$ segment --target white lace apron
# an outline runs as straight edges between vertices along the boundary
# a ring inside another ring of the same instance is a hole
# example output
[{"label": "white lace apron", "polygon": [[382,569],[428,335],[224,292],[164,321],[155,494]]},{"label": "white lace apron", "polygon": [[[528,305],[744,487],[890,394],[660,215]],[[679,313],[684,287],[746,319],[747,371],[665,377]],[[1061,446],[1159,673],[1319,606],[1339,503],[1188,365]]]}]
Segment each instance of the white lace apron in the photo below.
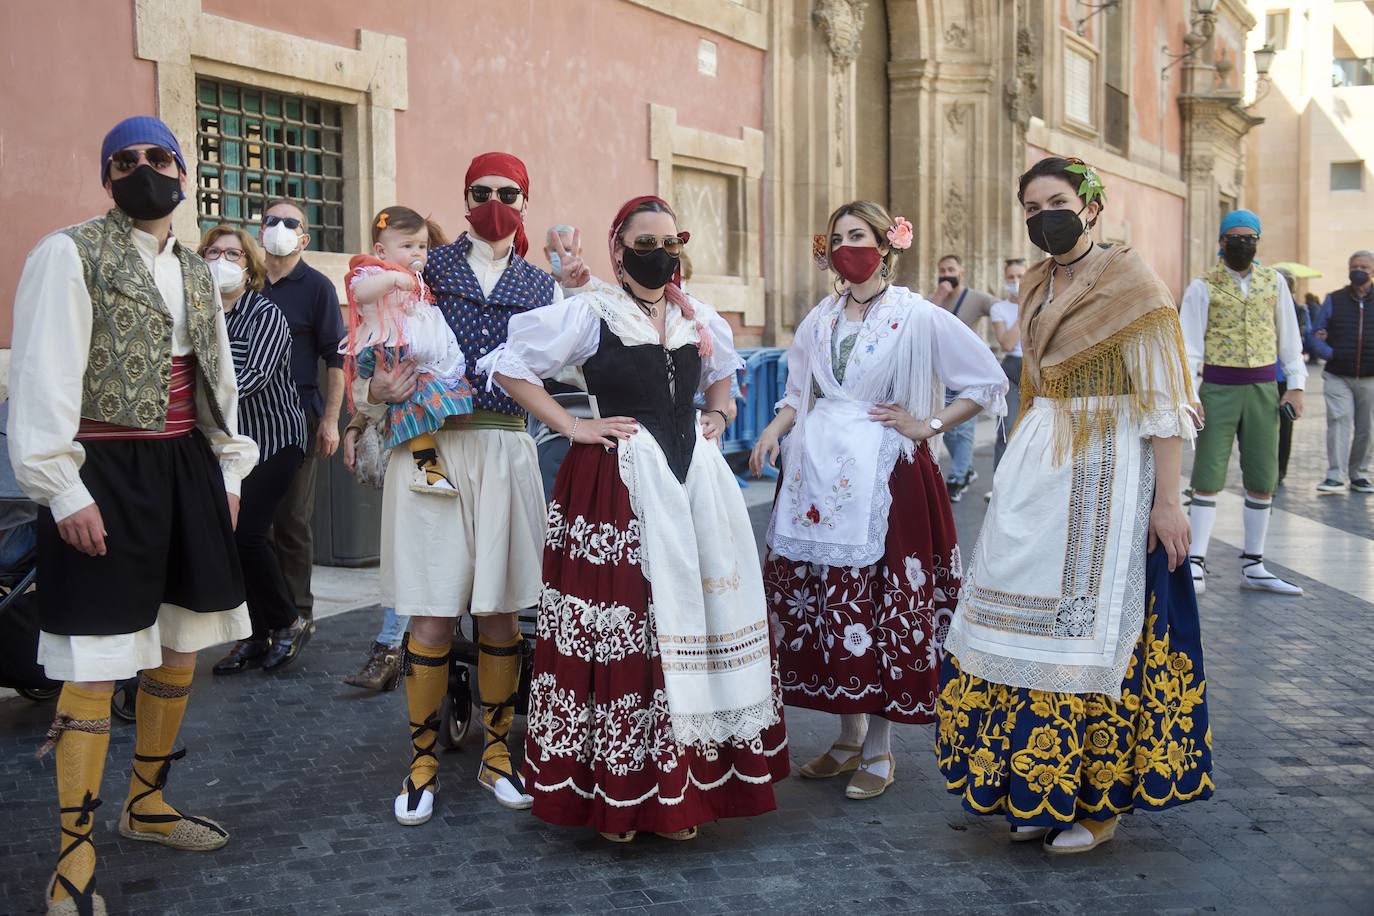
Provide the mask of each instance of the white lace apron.
[{"label": "white lace apron", "polygon": [[[783,480],[770,522],[766,543],[777,553],[789,559],[838,566],[868,566],[883,556],[892,499],[889,482],[898,457],[912,454],[912,440],[870,419],[867,411],[876,403],[897,401],[919,419],[927,419],[935,412],[935,392],[944,390],[935,383],[931,347],[931,303],[894,286],[872,308],[861,327],[840,384],[836,378],[832,346],[836,325],[842,320],[844,299],[829,301],[801,339],[804,364],[791,369],[801,373],[803,394],[793,429],[783,444]],[[813,385],[822,395],[811,405]]]},{"label": "white lace apron", "polygon": [[1115,427],[1068,461],[1054,462],[1054,409],[1046,399],[1035,399],[1011,438],[994,480],[993,495],[966,575],[958,609],[945,644],[965,672],[999,684],[1053,692],[1102,693],[1119,699],[1124,673],[1140,635],[1144,617],[1146,538],[1154,484],[1153,449],[1139,423],[1130,423],[1124,398],[1090,398],[1088,410],[1121,402]]}]

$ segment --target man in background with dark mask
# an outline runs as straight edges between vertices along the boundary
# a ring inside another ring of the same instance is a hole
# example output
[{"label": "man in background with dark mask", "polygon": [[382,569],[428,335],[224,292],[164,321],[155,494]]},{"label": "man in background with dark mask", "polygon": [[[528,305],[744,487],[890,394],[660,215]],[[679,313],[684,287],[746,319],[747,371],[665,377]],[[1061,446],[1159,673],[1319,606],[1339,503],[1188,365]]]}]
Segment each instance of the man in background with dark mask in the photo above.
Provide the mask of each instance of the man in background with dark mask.
[{"label": "man in background with dark mask", "polygon": [[[984,291],[968,287],[965,283],[965,273],[960,256],[948,253],[939,260],[936,289],[929,297],[931,301],[951,312],[982,337],[984,329],[981,325],[982,320],[989,315],[996,298]],[[971,420],[944,430],[943,441],[950,455],[950,464],[946,477],[947,489],[951,503],[960,501],[964,493],[977,478],[973,465],[975,421]],[[956,392],[946,391],[945,405],[949,405],[955,398]]]},{"label": "man in background with dark mask", "polygon": [[[1245,490],[1242,588],[1299,596],[1303,589],[1270,573],[1262,563],[1274,489],[1278,481],[1279,410],[1286,409],[1294,420],[1301,415],[1307,370],[1291,292],[1277,271],[1254,261],[1262,225],[1252,211],[1236,210],[1221,221],[1219,261],[1207,274],[1193,281],[1184,293],[1180,313],[1187,355],[1200,401],[1203,426],[1197,440],[1191,483],[1194,494],[1189,514],[1192,528],[1191,572],[1197,592],[1205,590],[1205,558],[1217,510],[1217,494],[1224,487],[1233,444],[1239,439],[1241,468]],[[1279,398],[1276,364],[1282,364],[1288,390]]]},{"label": "man in background with dark mask", "polygon": [[1327,296],[1313,322],[1310,345],[1315,355],[1325,360],[1323,393],[1326,407],[1328,471],[1317,491],[1324,494],[1343,492],[1348,476],[1350,490],[1361,493],[1374,493],[1370,464],[1371,436],[1374,431],[1374,316],[1367,314],[1374,303],[1374,253],[1361,249],[1349,258],[1349,285]]},{"label": "man in background with dark mask", "polygon": [[184,815],[163,798],[172,764],[187,752],[174,749],[200,649],[249,635],[251,628],[233,532],[241,482],[257,464],[258,447],[237,431],[237,381],[218,288],[205,261],[171,235],[172,213],[185,197],[186,165],[176,138],[162,121],[144,115],[123,120],[107,134],[101,150],[100,181],[115,206],[104,215],[48,235],[30,252],[15,299],[9,426],[10,459],[21,488],[42,507],[38,519],[38,596],[42,625],[36,657],[49,678],[64,682],[44,751],[54,748],[61,845],[47,901],[48,914],[105,913],[95,886],[94,818],[109,741],[111,699],[116,681],[140,675],[131,784],[116,819],[121,836],[182,850],[207,851],[227,844],[229,833],[210,819]]}]

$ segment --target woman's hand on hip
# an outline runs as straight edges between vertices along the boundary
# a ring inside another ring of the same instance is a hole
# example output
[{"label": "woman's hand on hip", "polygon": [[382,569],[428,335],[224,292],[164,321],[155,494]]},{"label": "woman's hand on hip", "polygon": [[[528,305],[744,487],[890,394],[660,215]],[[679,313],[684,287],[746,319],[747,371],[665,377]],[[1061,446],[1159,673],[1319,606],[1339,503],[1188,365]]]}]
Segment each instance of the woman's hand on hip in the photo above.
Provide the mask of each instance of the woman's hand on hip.
[{"label": "woman's hand on hip", "polygon": [[622,440],[627,440],[638,432],[638,422],[632,418],[626,417],[610,417],[612,418],[595,419],[577,418],[569,432],[570,441],[578,443],[603,446],[608,449],[613,448]]},{"label": "woman's hand on hip", "polygon": [[898,404],[876,404],[869,412],[870,419],[888,428],[894,429],[904,436],[916,442],[924,441],[934,435],[928,424],[917,419]]}]

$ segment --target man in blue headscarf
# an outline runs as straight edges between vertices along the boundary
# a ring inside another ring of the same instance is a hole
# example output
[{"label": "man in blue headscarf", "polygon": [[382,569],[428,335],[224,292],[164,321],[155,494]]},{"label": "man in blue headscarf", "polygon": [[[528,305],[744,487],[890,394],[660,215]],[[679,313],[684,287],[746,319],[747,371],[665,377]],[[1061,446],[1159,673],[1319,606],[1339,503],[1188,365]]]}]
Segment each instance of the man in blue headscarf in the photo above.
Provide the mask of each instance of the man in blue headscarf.
[{"label": "man in blue headscarf", "polygon": [[9,427],[10,456],[20,488],[41,507],[37,518],[40,631],[37,658],[49,678],[64,682],[45,749],[55,748],[61,846],[47,901],[49,915],[105,913],[95,886],[94,819],[108,746],[111,698],[116,681],[139,676],[136,741],[129,792],[117,821],[121,836],[184,850],[210,850],[226,844],[229,833],[210,819],[183,814],[162,796],[172,764],[186,753],[173,750],[190,691],[197,650],[248,634],[251,629],[233,534],[240,484],[257,463],[257,445],[238,433],[236,375],[218,290],[205,261],[171,235],[172,214],[183,198],[188,169],[175,136],[162,121],[144,116],[123,120],[106,135],[101,151],[100,182],[115,206],[105,214],[45,236],[26,260],[15,300]]},{"label": "man in blue headscarf", "polygon": [[[1277,272],[1254,261],[1261,230],[1260,218],[1247,209],[1227,213],[1221,222],[1219,260],[1207,274],[1192,281],[1183,297],[1180,314],[1189,364],[1198,388],[1204,424],[1197,440],[1191,484],[1194,494],[1190,510],[1193,555],[1189,559],[1196,591],[1205,591],[1206,553],[1216,515],[1216,494],[1224,487],[1233,443],[1239,438],[1245,498],[1242,588],[1299,596],[1303,589],[1268,572],[1263,563],[1263,552],[1278,473],[1279,410],[1301,416],[1307,371],[1291,293]],[[1287,391],[1279,398],[1276,364],[1281,364],[1287,379]]]}]

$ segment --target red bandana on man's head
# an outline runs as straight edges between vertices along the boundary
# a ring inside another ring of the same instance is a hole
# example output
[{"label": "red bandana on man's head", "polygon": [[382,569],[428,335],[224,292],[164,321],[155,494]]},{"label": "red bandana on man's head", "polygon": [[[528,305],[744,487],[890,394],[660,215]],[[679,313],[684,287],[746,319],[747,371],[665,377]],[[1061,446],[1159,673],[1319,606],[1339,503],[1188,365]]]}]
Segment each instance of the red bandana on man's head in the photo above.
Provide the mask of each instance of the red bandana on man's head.
[{"label": "red bandana on man's head", "polygon": [[[500,176],[515,182],[520,188],[526,200],[529,200],[529,179],[525,164],[517,157],[507,153],[497,152],[489,152],[477,156],[472,160],[465,177],[464,189],[471,187],[473,182],[485,176]],[[523,224],[516,232],[513,244],[518,255],[522,257],[528,252],[529,245]]]}]

